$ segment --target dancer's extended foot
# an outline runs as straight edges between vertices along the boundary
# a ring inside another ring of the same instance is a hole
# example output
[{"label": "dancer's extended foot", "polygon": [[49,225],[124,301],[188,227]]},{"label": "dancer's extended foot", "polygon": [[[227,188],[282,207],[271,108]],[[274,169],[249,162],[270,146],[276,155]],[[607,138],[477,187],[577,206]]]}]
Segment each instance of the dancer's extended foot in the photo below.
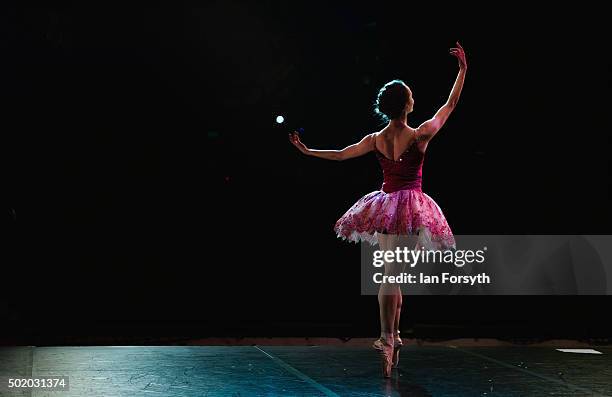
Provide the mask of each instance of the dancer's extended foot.
[{"label": "dancer's extended foot", "polygon": [[397,368],[399,363],[399,356],[400,350],[403,345],[403,343],[399,335],[399,331],[397,331],[394,335],[394,345],[392,361],[392,366],[393,368]]},{"label": "dancer's extended foot", "polygon": [[391,376],[392,361],[394,350],[393,342],[389,342],[382,337],[381,337],[373,343],[373,348],[379,351],[381,359],[383,377],[388,378]]}]

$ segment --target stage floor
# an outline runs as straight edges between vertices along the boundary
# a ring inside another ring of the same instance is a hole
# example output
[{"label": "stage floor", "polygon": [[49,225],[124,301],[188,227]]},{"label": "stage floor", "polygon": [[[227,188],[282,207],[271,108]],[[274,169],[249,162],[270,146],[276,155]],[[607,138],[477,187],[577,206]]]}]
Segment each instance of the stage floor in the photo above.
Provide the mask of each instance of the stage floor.
[{"label": "stage floor", "polygon": [[381,378],[378,358],[375,352],[367,347],[339,346],[156,346],[148,347],[0,347],[0,377],[65,375],[69,377],[69,391],[25,390],[9,393],[3,384],[0,395],[5,396],[213,396],[542,396],[612,396],[612,346],[596,348],[601,354],[563,353],[547,347],[498,347],[406,346],[402,351],[400,366],[388,381]]}]

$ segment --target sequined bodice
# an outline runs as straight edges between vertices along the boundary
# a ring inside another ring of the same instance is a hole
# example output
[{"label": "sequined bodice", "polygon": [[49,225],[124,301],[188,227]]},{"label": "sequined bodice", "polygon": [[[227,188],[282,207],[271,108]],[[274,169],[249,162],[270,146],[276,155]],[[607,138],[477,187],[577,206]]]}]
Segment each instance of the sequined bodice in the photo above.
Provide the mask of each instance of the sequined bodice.
[{"label": "sequined bodice", "polygon": [[375,152],[383,171],[383,184],[381,190],[386,193],[390,193],[401,190],[410,189],[416,189],[421,190],[422,176],[422,167],[424,159],[424,153],[420,151],[416,142],[413,142],[410,146],[400,157],[397,161],[387,158],[375,147]]}]

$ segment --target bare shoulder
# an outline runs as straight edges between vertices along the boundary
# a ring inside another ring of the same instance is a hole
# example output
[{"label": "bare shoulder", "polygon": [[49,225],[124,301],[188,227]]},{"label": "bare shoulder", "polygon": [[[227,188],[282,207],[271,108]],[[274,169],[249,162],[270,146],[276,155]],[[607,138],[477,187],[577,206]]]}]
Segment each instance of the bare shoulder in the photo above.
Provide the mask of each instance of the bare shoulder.
[{"label": "bare shoulder", "polygon": [[411,128],[411,136],[414,141],[414,143],[423,154],[428,146],[430,135],[425,132],[427,131],[423,128],[423,124],[416,128]]},{"label": "bare shoulder", "polygon": [[406,133],[410,135],[415,135],[417,132],[418,128],[419,127],[415,128],[409,126],[406,126]]},{"label": "bare shoulder", "polygon": [[421,142],[424,141],[428,141],[432,137],[435,132],[435,127],[432,122],[432,120],[427,120],[419,125],[414,131],[414,135],[417,141]]},{"label": "bare shoulder", "polygon": [[372,144],[375,145],[377,140],[379,136],[382,136],[384,130],[380,130],[372,133],[366,136],[370,141],[371,139]]},{"label": "bare shoulder", "polygon": [[418,138],[418,128],[414,128],[407,125],[405,129],[401,135],[402,140],[406,141],[404,142],[409,142],[416,138]]},{"label": "bare shoulder", "polygon": [[383,128],[382,130],[378,131],[376,131],[370,134],[371,136],[375,138],[383,134],[384,130]]},{"label": "bare shoulder", "polygon": [[389,127],[390,126],[386,126],[380,130],[373,133],[372,135],[376,138],[388,139],[397,136],[396,134],[397,130],[395,130]]}]

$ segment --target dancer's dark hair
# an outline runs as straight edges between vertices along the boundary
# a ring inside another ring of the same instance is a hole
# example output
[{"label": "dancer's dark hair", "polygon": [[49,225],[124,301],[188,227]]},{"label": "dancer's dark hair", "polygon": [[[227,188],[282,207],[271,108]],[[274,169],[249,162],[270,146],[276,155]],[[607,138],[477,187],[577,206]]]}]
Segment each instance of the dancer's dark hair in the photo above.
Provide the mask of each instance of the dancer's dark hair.
[{"label": "dancer's dark hair", "polygon": [[375,104],[374,112],[384,120],[382,121],[388,121],[399,117],[406,106],[409,96],[409,91],[405,84],[402,80],[395,79],[385,84],[379,91]]}]

